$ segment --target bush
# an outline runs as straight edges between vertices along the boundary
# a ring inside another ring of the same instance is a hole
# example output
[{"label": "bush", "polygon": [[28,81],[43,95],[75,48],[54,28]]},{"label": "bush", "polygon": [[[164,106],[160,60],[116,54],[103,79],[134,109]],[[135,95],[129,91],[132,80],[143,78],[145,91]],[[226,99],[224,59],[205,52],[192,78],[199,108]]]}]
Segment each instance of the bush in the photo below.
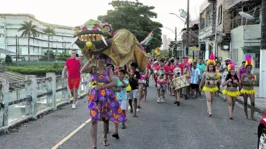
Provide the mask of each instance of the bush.
[{"label": "bush", "polygon": [[6,54],[5,63],[9,65],[12,64],[12,60],[11,56],[7,55]]},{"label": "bush", "polygon": [[11,71],[27,75],[31,75],[44,76],[49,72],[53,72],[57,74],[61,74],[63,67],[63,65],[59,65],[57,64],[58,65],[55,69],[54,66],[8,66],[7,69],[9,71]]}]

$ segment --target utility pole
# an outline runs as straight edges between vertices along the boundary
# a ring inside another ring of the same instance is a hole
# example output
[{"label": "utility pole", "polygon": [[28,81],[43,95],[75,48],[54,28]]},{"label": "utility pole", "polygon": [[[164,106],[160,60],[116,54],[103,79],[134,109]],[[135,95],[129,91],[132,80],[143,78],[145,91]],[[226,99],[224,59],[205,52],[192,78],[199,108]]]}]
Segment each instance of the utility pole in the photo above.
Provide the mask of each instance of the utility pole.
[{"label": "utility pole", "polygon": [[16,34],[16,64],[18,60],[18,55],[17,57],[18,53],[18,36]]},{"label": "utility pole", "polygon": [[266,76],[266,65],[262,65],[264,64],[262,63],[266,61],[262,59],[266,57],[266,0],[262,0],[261,15],[261,42],[260,59],[260,80],[259,89],[260,97],[262,97],[266,98],[266,91],[265,93],[266,87],[266,78],[263,76]]},{"label": "utility pole", "polygon": [[176,51],[177,49],[177,27],[175,27],[175,41],[174,48],[176,48],[172,50],[176,52],[175,53],[174,52],[173,56],[177,56],[177,51]]},{"label": "utility pole", "polygon": [[189,48],[189,39],[190,41],[189,34],[189,18],[190,14],[189,9],[190,5],[189,7],[189,0],[187,0],[187,22],[186,20],[187,26],[187,31],[186,29],[187,33],[187,37],[186,50],[186,56],[188,56],[189,52],[188,54]]}]

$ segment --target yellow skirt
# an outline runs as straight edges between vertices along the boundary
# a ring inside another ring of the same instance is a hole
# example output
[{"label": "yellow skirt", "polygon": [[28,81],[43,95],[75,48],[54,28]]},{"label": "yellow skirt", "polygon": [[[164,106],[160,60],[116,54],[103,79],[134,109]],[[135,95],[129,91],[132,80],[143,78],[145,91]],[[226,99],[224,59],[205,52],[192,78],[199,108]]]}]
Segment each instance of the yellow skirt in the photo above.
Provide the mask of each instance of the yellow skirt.
[{"label": "yellow skirt", "polygon": [[204,86],[202,90],[202,91],[207,92],[212,92],[213,93],[218,91],[219,90],[217,86],[213,87],[210,87]]},{"label": "yellow skirt", "polygon": [[256,94],[256,90],[252,89],[251,90],[249,89],[250,90],[242,88],[240,92],[242,94]]},{"label": "yellow skirt", "polygon": [[239,91],[232,91],[224,90],[221,92],[225,95],[232,97],[237,97],[241,94],[240,93]]}]

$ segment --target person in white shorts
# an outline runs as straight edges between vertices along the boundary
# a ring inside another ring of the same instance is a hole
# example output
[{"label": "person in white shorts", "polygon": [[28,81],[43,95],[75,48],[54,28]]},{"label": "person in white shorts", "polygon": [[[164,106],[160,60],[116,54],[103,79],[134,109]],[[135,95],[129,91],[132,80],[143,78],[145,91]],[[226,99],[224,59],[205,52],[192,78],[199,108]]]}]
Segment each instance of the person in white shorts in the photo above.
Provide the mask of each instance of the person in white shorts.
[{"label": "person in white shorts", "polygon": [[[118,91],[117,89],[116,96],[117,98],[120,103],[120,106],[123,111],[123,112],[126,118],[127,104],[127,94],[126,87],[127,87],[129,83],[128,80],[125,79],[125,75],[126,71],[124,69],[120,69],[122,70],[119,70],[118,77],[119,78],[118,81],[117,85]],[[125,129],[126,127],[125,122],[123,122],[121,126],[122,129]]]}]

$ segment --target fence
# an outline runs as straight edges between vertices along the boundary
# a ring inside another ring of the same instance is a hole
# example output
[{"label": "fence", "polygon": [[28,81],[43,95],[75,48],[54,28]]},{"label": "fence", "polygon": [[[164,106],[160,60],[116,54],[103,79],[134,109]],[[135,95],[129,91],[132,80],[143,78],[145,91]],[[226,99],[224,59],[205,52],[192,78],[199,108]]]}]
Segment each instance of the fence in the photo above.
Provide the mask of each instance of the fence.
[{"label": "fence", "polygon": [[[45,78],[38,78],[34,75],[29,75],[25,76],[25,80],[18,81],[14,82],[9,82],[5,77],[0,77],[0,131],[6,131],[10,127],[22,122],[26,121],[30,119],[37,119],[38,115],[45,113],[52,110],[56,110],[58,106],[71,102],[71,95],[69,90],[67,86],[67,79],[63,80],[62,81],[61,76],[57,76],[53,73],[47,73]],[[79,90],[79,95],[84,96],[87,92],[89,88],[89,76],[85,75],[81,75],[81,82]]]}]

